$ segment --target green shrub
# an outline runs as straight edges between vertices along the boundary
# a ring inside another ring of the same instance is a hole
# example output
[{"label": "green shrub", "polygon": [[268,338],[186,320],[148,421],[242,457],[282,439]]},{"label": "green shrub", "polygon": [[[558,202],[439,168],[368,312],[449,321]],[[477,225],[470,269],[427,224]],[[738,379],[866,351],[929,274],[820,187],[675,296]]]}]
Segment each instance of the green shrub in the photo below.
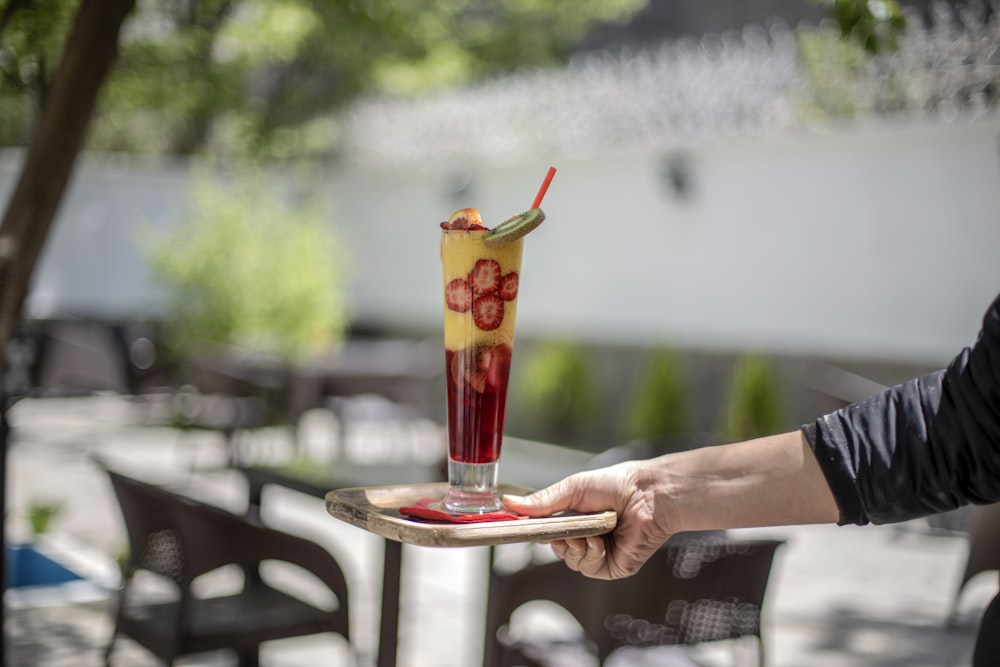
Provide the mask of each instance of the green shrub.
[{"label": "green shrub", "polygon": [[343,260],[338,251],[337,239],[316,201],[289,202],[261,172],[247,172],[227,182],[204,172],[195,182],[192,209],[173,232],[150,243],[150,261],[155,274],[164,282],[171,296],[168,325],[173,351],[183,354],[209,344],[243,346],[287,360],[300,360],[341,341],[346,327]]},{"label": "green shrub", "polygon": [[662,440],[682,435],[686,430],[686,393],[685,385],[679,366],[677,355],[674,351],[666,348],[655,348],[650,352],[628,401],[624,433],[628,439],[641,439]]},{"label": "green shrub", "polygon": [[800,62],[806,85],[805,99],[800,110],[808,120],[848,119],[856,117],[865,105],[862,97],[862,82],[869,58],[863,47],[854,41],[842,39],[835,31],[823,29],[798,31],[797,42]]},{"label": "green shrub", "polygon": [[541,344],[533,350],[522,366],[522,382],[518,394],[528,409],[551,430],[557,433],[572,432],[591,420],[597,401],[597,393],[594,376],[589,357],[581,347],[575,343],[566,341],[549,341]]},{"label": "green shrub", "polygon": [[33,536],[37,537],[48,532],[51,522],[63,511],[63,503],[59,501],[34,501],[29,504],[27,512],[27,516],[31,531]]},{"label": "green shrub", "polygon": [[764,358],[757,355],[749,354],[742,357],[737,361],[730,379],[723,429],[723,433],[731,439],[740,441],[777,433],[782,425],[778,382],[770,363]]}]

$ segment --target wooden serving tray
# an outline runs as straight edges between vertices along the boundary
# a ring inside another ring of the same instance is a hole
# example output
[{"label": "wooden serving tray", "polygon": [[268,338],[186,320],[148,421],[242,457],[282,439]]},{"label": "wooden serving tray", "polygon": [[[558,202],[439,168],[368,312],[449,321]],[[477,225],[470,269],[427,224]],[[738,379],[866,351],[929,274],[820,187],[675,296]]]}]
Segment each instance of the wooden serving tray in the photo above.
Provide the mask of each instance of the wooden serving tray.
[{"label": "wooden serving tray", "polygon": [[[444,547],[483,546],[525,542],[539,542],[604,534],[614,529],[617,522],[617,513],[613,511],[590,514],[563,513],[550,517],[474,523],[448,523],[432,522],[401,515],[399,508],[413,505],[422,498],[442,498],[447,491],[448,483],[438,483],[339,489],[327,493],[325,499],[327,511],[334,517],[385,538],[412,545]],[[532,490],[500,483],[500,492],[522,495]]]}]

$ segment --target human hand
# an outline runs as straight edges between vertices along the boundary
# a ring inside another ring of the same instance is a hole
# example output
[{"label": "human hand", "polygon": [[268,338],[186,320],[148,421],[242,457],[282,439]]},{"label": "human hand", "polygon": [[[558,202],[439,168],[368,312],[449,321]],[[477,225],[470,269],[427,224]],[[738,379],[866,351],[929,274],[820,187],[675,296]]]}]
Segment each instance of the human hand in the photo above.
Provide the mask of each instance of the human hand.
[{"label": "human hand", "polygon": [[601,579],[617,579],[633,575],[674,531],[670,527],[676,524],[668,494],[664,492],[666,481],[649,462],[629,462],[573,475],[547,488],[523,497],[507,495],[503,498],[506,508],[521,514],[538,517],[549,516],[559,511],[570,510],[586,513],[613,510],[618,513],[617,527],[610,535],[559,540],[550,543],[553,551],[568,567],[589,577]]}]

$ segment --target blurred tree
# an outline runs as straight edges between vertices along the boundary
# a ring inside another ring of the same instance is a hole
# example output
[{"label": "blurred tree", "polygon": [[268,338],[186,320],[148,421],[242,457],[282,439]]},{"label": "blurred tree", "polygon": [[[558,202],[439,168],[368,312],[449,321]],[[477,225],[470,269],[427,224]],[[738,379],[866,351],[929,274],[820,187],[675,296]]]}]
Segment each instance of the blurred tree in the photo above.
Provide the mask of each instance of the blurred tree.
[{"label": "blurred tree", "polygon": [[[531,0],[167,0],[141,4],[122,33],[125,17],[133,13],[136,0],[8,0],[0,10],[0,146],[29,146],[20,178],[0,223],[0,372],[6,343],[19,316],[32,272],[84,140],[93,148],[190,154],[203,150],[269,157],[330,152],[337,136],[329,112],[366,90],[403,94],[500,72],[520,65],[555,63],[593,22],[625,19],[646,0],[580,0],[552,5]],[[104,85],[119,50],[118,68],[108,85]],[[100,93],[102,99],[92,128],[91,118]]]},{"label": "blurred tree", "polygon": [[811,119],[838,118],[854,118],[863,107],[863,90],[859,83],[866,69],[870,55],[861,44],[838,36],[835,29],[819,28],[808,30],[800,30],[796,35],[802,73],[807,84],[800,109],[802,116]]},{"label": "blurred tree", "polygon": [[896,49],[898,36],[906,29],[906,20],[898,0],[821,0],[829,9],[839,28],[842,38],[855,41],[869,53],[873,54]]},{"label": "blurred tree", "polygon": [[[9,0],[0,14],[0,53],[2,92],[8,88],[7,65],[9,58],[24,55],[22,50],[12,57],[10,44],[27,35],[26,43],[35,45],[38,58],[27,63],[19,74],[26,81],[33,82],[36,100],[32,115],[32,134],[18,180],[0,222],[0,533],[6,529],[6,456],[10,427],[6,413],[11,402],[4,376],[7,342],[21,314],[34,266],[40,254],[81,148],[101,89],[116,59],[121,28],[134,7],[134,0],[83,0],[66,15],[58,14],[60,26],[66,25],[65,16],[73,15],[68,37],[55,48],[50,40],[58,31],[50,26],[35,33],[23,33],[24,25],[16,22],[30,14],[44,15],[43,1]],[[59,57],[59,68],[49,69],[47,58]],[[0,551],[0,572],[6,572],[6,555]],[[40,20],[39,26],[49,25]]]},{"label": "blurred tree", "polygon": [[[3,370],[6,343],[20,317],[31,276],[83,143],[98,97],[117,55],[121,27],[134,6],[134,0],[85,0],[67,5],[60,0],[10,0],[0,15],[0,62],[3,97],[10,86],[17,89],[22,100],[21,114],[30,120],[31,137],[18,180],[0,220],[0,378]],[[11,59],[21,65],[16,73],[10,72]],[[68,37],[55,37],[71,23]],[[0,120],[6,120],[3,109],[10,108],[0,103]],[[60,66],[49,64],[57,60]]]},{"label": "blurred tree", "polygon": [[226,180],[208,171],[195,178],[190,209],[171,232],[150,238],[148,252],[152,267],[173,296],[165,323],[172,352],[184,360],[212,351],[205,347],[238,346],[264,353],[284,361],[302,362],[335,346],[342,338],[348,321],[343,294],[343,254],[324,215],[318,187],[309,187],[310,175],[297,172],[295,180],[303,191],[292,198],[280,195],[276,175],[250,168]]},{"label": "blurred tree", "polygon": [[0,13],[0,145],[21,144],[27,143],[28,135],[41,113],[42,106],[48,95],[54,73],[79,1],[33,2],[29,0],[10,0]]},{"label": "blurred tree", "polygon": [[[874,57],[898,48],[898,39],[906,28],[906,22],[900,4],[895,0],[820,0],[831,12],[835,25],[800,29],[796,33],[801,69],[807,84],[801,112],[805,117],[814,119],[855,117],[864,106],[867,92],[861,82]],[[880,105],[886,109],[893,109],[898,105],[905,84],[891,71],[880,77]]]},{"label": "blurred tree", "polygon": [[[279,158],[295,155],[328,153],[336,148],[337,131],[330,113],[362,93],[406,95],[495,75],[523,66],[559,64],[571,48],[597,21],[623,21],[645,5],[648,0],[576,0],[572,3],[546,3],[535,0],[174,0],[141,4],[122,41],[120,64],[108,85],[90,143],[96,149],[190,154],[202,151]],[[29,8],[11,10],[0,65],[5,84],[0,90],[0,143],[26,144],[35,106],[44,93],[68,18],[79,0],[10,0]]]}]

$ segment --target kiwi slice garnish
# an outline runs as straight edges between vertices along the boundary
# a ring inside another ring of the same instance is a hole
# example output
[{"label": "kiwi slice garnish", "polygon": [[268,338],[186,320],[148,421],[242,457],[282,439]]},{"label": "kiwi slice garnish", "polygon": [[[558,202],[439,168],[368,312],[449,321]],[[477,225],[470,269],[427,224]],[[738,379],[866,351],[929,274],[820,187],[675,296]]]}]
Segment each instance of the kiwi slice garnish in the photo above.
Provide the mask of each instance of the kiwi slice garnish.
[{"label": "kiwi slice garnish", "polygon": [[513,216],[504,221],[486,233],[483,237],[483,243],[490,248],[501,246],[523,237],[541,224],[546,216],[540,208],[532,208],[527,211]]}]

